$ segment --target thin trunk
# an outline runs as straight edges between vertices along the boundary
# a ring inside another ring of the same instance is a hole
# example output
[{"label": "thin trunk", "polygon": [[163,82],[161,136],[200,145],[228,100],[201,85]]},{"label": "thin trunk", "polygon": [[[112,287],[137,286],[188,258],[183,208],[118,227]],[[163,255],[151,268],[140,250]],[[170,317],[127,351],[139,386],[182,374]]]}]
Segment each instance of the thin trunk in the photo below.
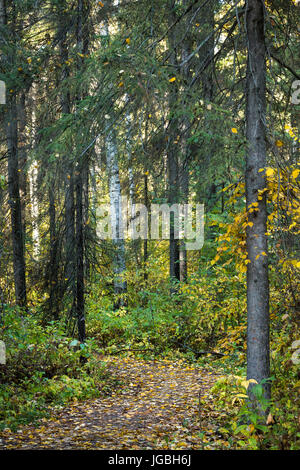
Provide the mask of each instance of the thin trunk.
[{"label": "thin trunk", "polygon": [[[179,164],[180,168],[179,180],[181,201],[185,204],[188,204],[189,196],[189,170],[190,148],[188,141],[190,134],[190,119],[186,114],[181,118],[180,129],[181,136],[180,139],[180,151],[181,151]],[[192,47],[190,36],[186,32],[190,19],[190,14],[186,18],[186,23],[184,26],[184,34],[187,34],[184,38],[182,43],[181,56],[182,54],[181,60],[184,64],[181,72],[184,79],[186,88],[188,88],[191,78],[190,65],[186,60],[189,55],[190,55]],[[186,282],[188,269],[187,262],[187,254],[185,241],[181,239],[180,244],[180,282]],[[185,109],[185,104],[188,104],[189,96],[184,96],[182,108]],[[184,0],[185,7],[187,7],[189,2]]]},{"label": "thin trunk", "polygon": [[[39,208],[38,204],[37,189],[38,171],[37,167],[37,163],[34,159],[31,164],[28,172],[29,184],[30,203],[31,211],[32,231],[33,253],[33,258],[38,259],[40,248],[40,237],[38,223]],[[37,135],[37,128],[36,109],[37,105],[36,90],[36,86],[37,85],[33,84],[32,91],[32,146],[33,149],[36,143]]]},{"label": "thin trunk", "polygon": [[88,251],[88,246],[89,238],[88,233],[90,230],[90,201],[89,197],[90,185],[90,159],[88,158],[84,160],[83,165],[82,177],[83,179],[83,216],[84,238],[83,236],[85,254],[84,259],[84,274],[86,279],[88,279],[90,274],[90,262],[89,258],[86,254]]},{"label": "thin trunk", "polygon": [[127,289],[126,282],[121,278],[126,269],[125,255],[124,230],[122,216],[122,207],[121,188],[120,184],[116,137],[114,131],[110,129],[108,132],[106,139],[106,153],[109,184],[111,215],[112,238],[114,245],[114,275],[114,289],[116,298],[115,303],[115,307],[116,309],[126,303],[124,297]]},{"label": "thin trunk", "polygon": [[[26,216],[25,212],[26,208],[27,188],[27,176],[26,172],[27,156],[27,150],[26,127],[27,120],[26,105],[26,95],[24,91],[21,95],[19,103],[19,169],[20,195],[21,203],[22,221],[24,237],[24,244],[25,244],[26,224]],[[25,250],[25,245],[23,249]]]},{"label": "thin trunk", "polygon": [[[178,121],[175,117],[175,107],[177,103],[177,97],[178,93],[176,81],[175,81],[171,88],[169,96],[169,105],[171,117],[170,118],[168,130],[168,147],[167,151],[168,169],[168,183],[169,188],[168,195],[168,201],[170,205],[178,202],[179,186],[178,163],[178,155],[176,146],[174,143],[176,139]],[[170,228],[169,259],[170,257],[170,276],[171,282],[180,280],[179,240],[175,236],[175,218],[173,213],[171,213]],[[176,41],[176,28],[171,28],[168,37],[170,52],[170,63],[173,67],[177,64]],[[175,4],[174,0],[169,0],[169,21],[171,26],[176,19],[175,12]],[[176,289],[172,288],[171,290],[173,293]]]},{"label": "thin trunk", "polygon": [[[133,121],[129,112],[126,112],[126,123],[127,127],[126,150],[128,162],[128,167],[129,189],[130,213],[129,218],[130,216],[129,227],[133,223],[135,215],[135,201],[136,197],[135,190],[135,179],[133,167],[132,154],[132,127]],[[139,254],[140,240],[132,240],[131,244],[134,254],[135,259],[138,267],[139,263]],[[128,103],[128,98],[126,98],[126,99]]]},{"label": "thin trunk", "polygon": [[[202,95],[205,101],[209,102],[213,100],[214,92],[214,83],[213,79],[214,67],[214,63],[212,59],[215,53],[214,48],[214,44],[215,40],[213,34],[210,39],[204,44],[200,51],[200,67],[205,69],[201,72]],[[214,14],[216,5],[216,0],[210,0],[208,7],[201,11],[201,26],[200,41],[204,41],[214,30],[215,24]]]},{"label": "thin trunk", "polygon": [[84,344],[85,338],[85,316],[84,309],[85,305],[84,292],[84,250],[83,227],[83,186],[82,175],[79,171],[76,177],[76,247],[76,307],[77,317],[78,337],[80,342]]},{"label": "thin trunk", "polygon": [[[17,101],[15,92],[11,93],[7,93],[7,111],[6,132],[8,155],[8,180],[9,202],[11,209],[12,244],[13,252],[13,264],[16,301],[18,305],[25,307],[27,302],[26,295],[26,280],[25,267],[24,244],[24,238],[20,194],[19,174],[18,147],[18,128]],[[7,26],[7,20],[6,1],[0,0],[0,26]],[[15,4],[12,7],[12,23],[10,26],[13,45],[15,47]],[[13,68],[14,62],[14,54],[6,58],[9,66]]]},{"label": "thin trunk", "polygon": [[18,161],[18,151],[17,147],[18,143],[17,120],[17,114],[16,97],[12,96],[7,98],[8,109],[7,114],[7,136],[8,158],[8,183],[11,213],[12,240],[15,289],[16,302],[21,306],[26,306],[26,289],[25,268],[24,245],[24,239],[22,219],[19,182]]},{"label": "thin trunk", "polygon": [[[87,272],[85,264],[85,246],[84,227],[87,225],[89,205],[88,191],[89,181],[89,163],[86,154],[77,164],[75,176],[76,176],[75,192],[76,196],[76,308],[78,336],[80,342],[84,344],[86,335],[85,324],[85,273]],[[89,42],[88,25],[87,21],[89,10],[89,1],[78,0],[77,7],[77,27],[76,36],[78,54],[82,54],[78,59],[78,69],[84,68],[84,60],[81,56],[85,56],[88,51]],[[84,95],[83,91],[80,96],[76,96],[79,101]],[[84,362],[84,357],[80,358]]]},{"label": "thin trunk", "polygon": [[57,290],[58,288],[57,278],[58,268],[57,261],[58,263],[58,240],[56,230],[56,214],[55,199],[55,195],[53,187],[50,187],[48,192],[49,200],[49,219],[50,241],[50,252],[49,275],[49,311],[55,320],[58,320]]},{"label": "thin trunk", "polygon": [[[188,146],[184,144],[184,154],[185,158],[182,162],[181,168],[180,183],[180,193],[184,204],[188,204],[189,194],[189,183],[188,150]],[[188,266],[186,244],[183,238],[180,242],[180,282],[187,282],[188,272]],[[184,235],[182,232],[182,238]]]},{"label": "thin trunk", "polygon": [[[122,306],[126,305],[125,295],[127,291],[127,284],[122,277],[126,269],[125,252],[124,229],[122,215],[122,205],[121,188],[119,174],[117,139],[114,129],[109,127],[108,123],[106,133],[106,142],[105,140],[107,169],[109,184],[110,206],[111,220],[112,238],[114,246],[114,258],[113,262],[114,276],[114,295],[115,293],[114,309],[117,309]],[[110,32],[109,29],[110,25],[107,19],[105,19],[102,30],[102,33],[109,39]],[[113,3],[118,5],[118,1]]]},{"label": "thin trunk", "polygon": [[0,0],[0,26],[5,26],[7,23],[7,15],[6,4],[6,0]]},{"label": "thin trunk", "polygon": [[[65,255],[66,259],[65,264],[65,274],[64,276],[67,290],[71,295],[73,303],[70,314],[72,318],[74,311],[74,301],[76,297],[75,274],[75,255],[74,251],[75,243],[75,210],[74,187],[74,166],[68,155],[66,157],[65,192]],[[62,114],[70,114],[71,110],[71,105],[70,94],[65,84],[65,83],[69,76],[69,70],[66,64],[68,57],[67,35],[66,30],[65,23],[62,21],[59,26],[61,40],[59,45],[62,66],[61,81],[64,85],[60,98],[61,104]],[[62,14],[62,20],[63,20],[63,11]]]},{"label": "thin trunk", "polygon": [[[147,267],[148,255],[149,257],[148,250],[148,240],[146,237],[144,240],[144,250],[143,254],[144,260],[143,258],[144,270],[144,281],[147,281],[148,277]],[[149,210],[150,210],[149,203],[148,184],[148,177],[146,173],[144,176],[144,204],[148,211],[148,218],[150,217]],[[148,219],[148,223],[149,225],[149,221]]]},{"label": "thin trunk", "polygon": [[74,177],[73,164],[69,164],[67,167],[67,172],[65,198],[65,224],[66,228],[65,233],[66,260],[65,273],[65,279],[69,290],[72,296],[74,295],[75,289],[75,262],[74,257],[75,235],[75,209],[74,186]]},{"label": "thin trunk", "polygon": [[[246,202],[248,211],[252,204],[258,204],[258,211],[255,210],[248,215],[250,225],[247,229],[247,251],[250,262],[247,266],[247,310],[248,316],[247,339],[247,378],[259,382],[270,377],[269,352],[269,293],[267,243],[267,216],[266,197],[259,198],[259,191],[264,189],[266,185],[264,174],[258,170],[266,166],[266,64],[266,54],[264,30],[264,2],[260,0],[248,0],[247,4],[246,19],[248,50],[247,85],[246,94],[247,103],[246,112],[246,131],[248,146],[246,161]],[[266,397],[270,397],[270,385],[264,384],[265,393]],[[251,400],[255,401],[250,389],[249,395]]]},{"label": "thin trunk", "polygon": [[37,167],[34,161],[29,169],[28,173],[29,181],[30,203],[31,210],[32,228],[33,258],[38,259],[40,248],[40,239],[38,223],[38,216],[39,212],[37,194],[37,186],[38,172]]}]

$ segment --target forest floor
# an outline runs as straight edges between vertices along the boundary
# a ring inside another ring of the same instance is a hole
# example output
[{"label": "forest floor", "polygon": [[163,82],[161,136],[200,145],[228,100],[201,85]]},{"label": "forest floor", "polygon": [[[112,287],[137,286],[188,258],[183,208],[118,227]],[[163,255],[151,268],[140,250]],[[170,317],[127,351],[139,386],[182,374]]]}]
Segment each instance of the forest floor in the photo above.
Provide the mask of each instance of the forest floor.
[{"label": "forest floor", "polygon": [[109,373],[120,379],[120,388],[114,391],[112,395],[81,402],[72,403],[60,410],[54,410],[50,418],[43,418],[37,425],[26,425],[14,433],[6,430],[0,434],[0,449],[51,449],[61,450],[84,449],[138,449],[214,449],[219,447],[221,437],[218,433],[214,416],[221,413],[214,410],[212,398],[208,392],[219,376],[219,372],[209,367],[205,368],[182,361],[175,362],[164,360],[145,361],[131,357],[107,357],[101,359],[107,362]]}]

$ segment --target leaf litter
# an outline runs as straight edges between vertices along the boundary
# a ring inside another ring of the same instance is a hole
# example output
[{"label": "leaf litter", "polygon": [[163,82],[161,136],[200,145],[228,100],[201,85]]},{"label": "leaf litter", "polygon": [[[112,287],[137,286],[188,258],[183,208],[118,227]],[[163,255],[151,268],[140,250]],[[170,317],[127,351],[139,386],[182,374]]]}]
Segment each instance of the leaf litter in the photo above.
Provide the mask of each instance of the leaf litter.
[{"label": "leaf litter", "polygon": [[[30,425],[24,426],[14,433],[7,429],[0,433],[0,449],[45,449],[65,450],[80,449],[89,450],[112,449],[121,450],[172,449],[215,449],[220,439],[214,419],[215,412],[209,391],[221,374],[214,370],[193,365],[181,361],[159,360],[147,361],[128,356],[126,357],[107,357],[100,359],[106,362],[110,374],[118,378],[123,384],[109,396],[73,403],[60,410],[54,410],[50,419],[43,418],[36,426]],[[207,406],[203,407],[203,401]]]}]

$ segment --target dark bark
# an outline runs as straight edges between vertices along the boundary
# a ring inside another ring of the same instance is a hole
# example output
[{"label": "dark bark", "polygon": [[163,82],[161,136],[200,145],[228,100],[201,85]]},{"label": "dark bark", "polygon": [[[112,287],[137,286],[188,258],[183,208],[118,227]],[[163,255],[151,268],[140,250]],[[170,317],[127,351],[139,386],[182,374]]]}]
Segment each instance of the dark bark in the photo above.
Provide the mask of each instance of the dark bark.
[{"label": "dark bark", "polygon": [[84,250],[83,227],[83,184],[81,172],[78,172],[76,179],[76,309],[77,317],[78,337],[80,342],[84,344],[85,338],[85,316],[84,309],[85,305],[84,294]]},{"label": "dark bark", "polygon": [[[190,120],[187,115],[183,115],[180,124],[180,145],[179,174],[180,197],[181,203],[188,204],[189,196],[189,169],[190,149],[190,145],[187,143],[190,136]],[[185,59],[190,55],[192,48],[192,39],[189,30],[189,24],[192,16],[194,14],[193,7],[190,14],[185,16],[186,20],[183,24],[184,29],[183,34],[183,38],[181,50],[181,63],[184,63],[181,72],[186,87],[187,89],[191,80],[190,63]],[[180,282],[187,282],[187,253],[184,239],[180,243]],[[182,109],[187,109],[189,97],[187,93],[183,96]],[[183,4],[187,8],[189,4],[189,0],[184,0]]]},{"label": "dark bark", "polygon": [[7,136],[8,158],[8,180],[9,200],[11,211],[12,244],[13,252],[14,281],[15,283],[15,295],[17,304],[24,307],[26,306],[26,287],[25,268],[24,245],[24,239],[22,219],[20,193],[18,165],[18,147],[17,115],[16,96],[7,97],[8,112],[7,113]]},{"label": "dark bark", "polygon": [[[87,224],[89,204],[88,194],[89,178],[89,161],[86,154],[81,160],[77,161],[76,174],[75,172],[76,180],[75,190],[76,196],[76,309],[78,336],[80,342],[83,344],[86,336],[85,325],[85,260],[84,227]],[[89,10],[89,2],[85,0],[78,0],[77,7],[77,33],[76,31],[77,50],[79,54],[86,55],[88,51],[89,42],[88,25],[87,21]],[[78,68],[84,67],[84,62],[81,57],[78,61]],[[78,101],[84,96],[84,92],[77,97]],[[81,358],[82,362],[85,359]]]},{"label": "dark bark", "polygon": [[[147,281],[148,277],[147,267],[148,255],[148,242],[147,237],[144,241],[143,263],[144,265],[144,281]],[[149,205],[148,186],[148,177],[145,173],[144,178],[144,205],[148,208],[146,209],[150,210]],[[148,214],[148,219],[150,215],[151,214]]]},{"label": "dark bark", "polygon": [[[169,189],[168,194],[168,201],[170,205],[178,202],[179,193],[178,154],[176,146],[174,143],[176,139],[176,135],[178,131],[178,120],[175,115],[178,93],[177,84],[175,81],[170,89],[169,96],[170,119],[168,129],[168,146],[167,150],[168,172],[168,185]],[[169,257],[170,267],[170,278],[171,282],[176,281],[180,281],[180,261],[179,257],[180,251],[180,245],[179,241],[176,237],[175,223],[176,223],[174,215],[171,211],[170,228]],[[170,64],[174,66],[177,65],[176,34],[176,28],[172,28],[168,35],[168,39],[170,51]],[[169,22],[171,26],[176,19],[175,8],[175,0],[169,0]],[[172,287],[171,291],[174,292],[175,291]]]},{"label": "dark bark", "polygon": [[[201,69],[204,68],[203,72],[201,73],[202,95],[204,99],[209,102],[213,100],[214,92],[214,82],[213,78],[214,68],[214,63],[213,59],[214,55],[214,45],[215,39],[213,34],[210,39],[206,42],[199,52],[200,58],[200,63]],[[200,41],[202,42],[205,38],[209,36],[214,29],[215,25],[214,12],[215,12],[216,0],[211,0],[208,5],[201,13],[201,17],[199,20],[202,22],[201,27]]]},{"label": "dark bark", "polygon": [[[14,273],[15,295],[17,304],[26,308],[26,280],[25,267],[24,244],[24,237],[22,219],[20,192],[19,172],[18,143],[18,120],[16,90],[11,93],[7,92],[6,136],[7,140],[8,176],[8,180],[9,202],[11,210],[12,250],[13,248],[13,267]],[[15,5],[12,6],[11,24],[7,26],[7,17],[6,2],[2,0],[0,3],[0,26],[4,27],[9,26],[12,40],[12,46],[16,47],[15,30]],[[14,54],[10,54],[6,59],[8,67],[14,67]]]},{"label": "dark bark", "polygon": [[67,283],[68,289],[72,295],[74,295],[75,285],[75,256],[74,252],[75,240],[75,209],[74,186],[74,176],[73,165],[69,163],[67,170],[68,172],[66,181],[65,204],[65,228],[66,226],[65,235],[66,263],[65,270],[65,278]]},{"label": "dark bark", "polygon": [[[176,230],[175,226],[176,222],[175,218],[174,213],[171,212],[170,219],[170,275],[171,281],[180,281],[180,276],[179,241],[176,237]],[[169,196],[169,204],[172,205],[178,202],[179,187],[178,186],[178,162],[176,153],[172,148],[168,150],[168,154]],[[170,143],[170,147],[174,147],[172,143]]]},{"label": "dark bark", "polygon": [[[189,153],[188,147],[185,140],[183,159],[181,168],[180,183],[180,193],[183,200],[183,204],[188,204],[189,196],[189,170],[188,159]],[[180,282],[187,282],[188,272],[188,263],[186,246],[184,240],[180,240]]]},{"label": "dark bark", "polygon": [[[74,301],[76,296],[75,275],[75,221],[75,210],[74,187],[74,165],[69,156],[66,156],[65,195],[65,269],[65,279],[67,292],[71,295],[73,302],[70,314],[71,317],[74,312]],[[69,78],[69,70],[66,64],[68,57],[67,35],[65,25],[63,19],[63,12],[61,12],[61,20],[59,27],[60,45],[59,43],[62,66],[61,78],[62,84]],[[70,92],[64,87],[60,97],[61,103],[62,114],[70,114],[71,110]]]},{"label": "dark bark", "polygon": [[88,279],[90,274],[90,260],[88,256],[87,257],[89,240],[90,226],[89,220],[90,218],[90,202],[89,198],[90,180],[90,158],[86,158],[84,161],[83,172],[82,170],[83,184],[83,228],[84,226],[83,232],[84,250],[85,254],[84,259],[84,274],[86,279]]},{"label": "dark bark", "polygon": [[[264,189],[266,184],[264,173],[258,171],[266,166],[266,68],[266,53],[264,31],[264,2],[260,0],[248,0],[246,16],[248,51],[247,83],[246,96],[247,101],[246,114],[246,131],[248,146],[246,161],[246,199],[247,209],[251,208],[251,204],[258,203],[258,211],[249,212],[249,219],[250,225],[247,229],[247,251],[250,262],[247,266],[247,310],[248,316],[247,339],[247,378],[259,382],[270,377],[269,352],[269,293],[267,243],[267,217],[266,196],[259,200],[259,191]],[[270,397],[270,385],[264,385],[266,397]],[[254,398],[250,392],[250,400]]]},{"label": "dark bark", "polygon": [[55,198],[54,191],[52,187],[50,187],[48,192],[49,198],[49,218],[50,240],[50,252],[49,275],[49,311],[55,320],[58,320],[58,285],[57,281],[58,267],[58,239],[56,231],[56,215]]}]

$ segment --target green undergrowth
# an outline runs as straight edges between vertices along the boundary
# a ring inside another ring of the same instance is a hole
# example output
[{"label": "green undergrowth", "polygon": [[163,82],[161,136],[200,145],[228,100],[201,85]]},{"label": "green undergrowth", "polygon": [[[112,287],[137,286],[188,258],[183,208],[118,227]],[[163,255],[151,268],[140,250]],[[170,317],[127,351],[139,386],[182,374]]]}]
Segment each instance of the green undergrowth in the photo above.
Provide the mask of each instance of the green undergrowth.
[{"label": "green undergrowth", "polygon": [[290,308],[290,292],[287,285],[283,294],[270,275],[270,346],[272,397],[270,402],[264,403],[260,384],[255,384],[259,406],[266,408],[266,417],[263,418],[247,406],[246,355],[246,294],[244,278],[221,267],[217,267],[205,274],[191,276],[188,284],[183,284],[176,295],[170,295],[168,284],[154,283],[147,288],[141,283],[143,289],[135,292],[128,302],[128,306],[115,311],[106,296],[101,301],[96,288],[88,300],[89,311],[88,324],[88,331],[105,354],[117,355],[130,354],[148,360],[163,358],[174,360],[183,359],[198,366],[208,367],[222,375],[210,392],[211,400],[204,399],[202,405],[209,412],[218,412],[214,418],[215,426],[221,436],[220,449],[227,442],[228,448],[237,449],[300,449],[300,392],[299,345],[298,350],[292,347],[299,342],[299,314]]},{"label": "green undergrowth", "polygon": [[61,407],[72,401],[84,400],[110,393],[118,384],[118,380],[107,373],[105,363],[99,359],[98,350],[93,340],[89,339],[83,348],[80,348],[78,342],[66,335],[64,326],[56,322],[51,322],[46,325],[42,324],[37,315],[26,314],[7,308],[2,317],[1,338],[6,343],[7,358],[6,365],[0,365],[0,430],[7,428],[15,430],[21,425],[30,423],[49,415],[52,409]]},{"label": "green undergrowth", "polygon": [[[203,399],[202,406],[212,419],[220,440],[219,447],[238,449],[300,449],[300,380],[299,355],[294,347],[299,341],[299,315],[290,308],[290,297],[288,288],[282,293],[271,277],[271,303],[270,307],[272,399],[269,403],[263,404],[267,409],[267,419],[263,419],[247,407],[246,354],[246,293],[244,278],[236,275],[227,268],[215,267],[190,276],[188,283],[182,284],[175,295],[170,295],[170,287],[161,274],[154,282],[154,275],[149,272],[148,285],[143,284],[143,273],[136,273],[131,285],[129,277],[127,306],[114,311],[112,297],[105,289],[105,279],[94,283],[87,296],[86,313],[88,338],[83,349],[79,347],[78,341],[66,334],[65,322],[45,322],[43,315],[36,311],[25,314],[13,308],[6,308],[2,314],[1,337],[7,348],[7,364],[0,369],[0,428],[17,429],[19,425],[29,423],[49,414],[53,407],[61,407],[72,401],[83,400],[110,393],[120,387],[117,378],[109,375],[100,357],[130,355],[142,360],[169,359],[180,364],[182,360],[215,372],[218,380],[210,392],[210,399]],[[262,400],[260,384],[257,384],[257,400]],[[87,359],[84,365],[79,358]]]}]

